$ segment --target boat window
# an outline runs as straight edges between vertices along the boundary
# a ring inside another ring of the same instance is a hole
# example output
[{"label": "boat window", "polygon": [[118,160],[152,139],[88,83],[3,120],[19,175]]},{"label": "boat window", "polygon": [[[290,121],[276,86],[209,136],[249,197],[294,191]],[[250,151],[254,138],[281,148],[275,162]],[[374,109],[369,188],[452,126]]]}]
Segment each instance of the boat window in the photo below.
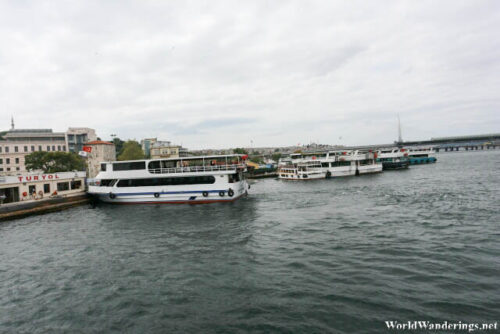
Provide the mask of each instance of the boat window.
[{"label": "boat window", "polygon": [[178,165],[177,167],[178,160],[162,160],[161,163],[161,168],[172,168],[179,167]]},{"label": "boat window", "polygon": [[148,165],[148,169],[159,169],[160,167],[160,161],[150,161]]},{"label": "boat window", "polygon": [[180,177],[156,178],[132,179],[121,179],[116,186],[121,187],[137,187],[160,186],[182,185],[205,184],[211,184],[215,183],[215,176],[202,176]]},{"label": "boat window", "polygon": [[139,161],[135,162],[129,162],[117,163],[113,163],[113,170],[116,171],[136,170],[140,170],[145,169],[145,161]]},{"label": "boat window", "polygon": [[100,185],[104,187],[111,187],[116,183],[116,179],[103,179],[101,180],[100,181]]},{"label": "boat window", "polygon": [[104,163],[102,164],[101,165],[101,171],[106,171],[106,164]]}]

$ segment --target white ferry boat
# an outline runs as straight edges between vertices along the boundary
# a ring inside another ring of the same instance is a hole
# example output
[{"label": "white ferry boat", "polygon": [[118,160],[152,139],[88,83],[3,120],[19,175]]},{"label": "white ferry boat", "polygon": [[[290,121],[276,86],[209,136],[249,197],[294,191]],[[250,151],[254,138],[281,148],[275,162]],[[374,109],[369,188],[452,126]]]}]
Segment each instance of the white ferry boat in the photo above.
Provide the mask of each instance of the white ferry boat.
[{"label": "white ferry boat", "polygon": [[322,170],[320,162],[313,161],[309,162],[302,162],[295,164],[281,165],[278,169],[278,174],[279,178],[287,180],[306,180],[321,179],[325,178],[325,172]]},{"label": "white ferry boat", "polygon": [[249,187],[245,179],[246,164],[245,160],[246,156],[240,155],[225,155],[221,156],[200,156],[181,158],[105,162],[101,163],[101,170],[89,187],[88,193],[100,200],[105,202],[126,204],[137,203],[151,204],[158,203],[199,203],[228,202],[233,201],[247,194]]},{"label": "white ferry boat", "polygon": [[378,151],[377,160],[382,163],[384,170],[405,169],[409,167],[410,163],[408,156],[408,150],[403,148],[392,148],[388,149],[385,149]]},{"label": "white ferry boat", "polygon": [[[369,151],[357,151],[336,151],[312,153],[296,153],[290,155],[291,165],[296,168],[301,164],[315,164],[314,167],[309,166],[309,171],[314,170],[316,179],[321,175],[325,178],[366,174],[373,173],[377,173],[382,171],[382,164],[376,161],[376,153]],[[284,179],[289,179],[286,173],[280,173],[285,168],[281,167],[278,173],[278,177]],[[290,166],[286,166],[290,170]]]},{"label": "white ferry boat", "polygon": [[410,164],[422,164],[433,163],[437,161],[437,159],[435,156],[435,152],[434,148],[430,147],[411,147],[409,148],[408,149],[408,155],[410,162]]}]

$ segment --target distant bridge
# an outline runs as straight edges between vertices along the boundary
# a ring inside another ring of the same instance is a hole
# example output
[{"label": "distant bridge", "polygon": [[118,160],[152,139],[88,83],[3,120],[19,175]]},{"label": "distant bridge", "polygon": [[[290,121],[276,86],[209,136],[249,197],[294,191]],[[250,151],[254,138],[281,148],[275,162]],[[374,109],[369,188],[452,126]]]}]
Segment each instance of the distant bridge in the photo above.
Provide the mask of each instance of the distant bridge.
[{"label": "distant bridge", "polygon": [[347,147],[349,149],[371,149],[410,146],[433,146],[437,152],[442,151],[476,150],[495,149],[500,148],[500,133],[496,134],[489,134],[465,136],[445,137],[432,138],[429,140],[395,142],[391,144],[368,145]]}]

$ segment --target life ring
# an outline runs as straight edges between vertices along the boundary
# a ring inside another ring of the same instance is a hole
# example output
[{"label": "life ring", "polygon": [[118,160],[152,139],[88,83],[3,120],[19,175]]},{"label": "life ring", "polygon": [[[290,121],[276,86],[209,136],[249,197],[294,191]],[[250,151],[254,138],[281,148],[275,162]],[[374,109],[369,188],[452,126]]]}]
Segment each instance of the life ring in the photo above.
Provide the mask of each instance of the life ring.
[{"label": "life ring", "polygon": [[234,195],[234,191],[231,189],[229,189],[228,192],[228,196],[231,197]]},{"label": "life ring", "polygon": [[329,171],[327,171],[325,177],[327,179],[331,178],[331,172]]},{"label": "life ring", "polygon": [[160,194],[158,193],[154,193],[154,197],[157,198],[161,197],[160,196]]},{"label": "life ring", "polygon": [[202,193],[203,197],[208,197],[209,193],[207,191],[203,191]]},{"label": "life ring", "polygon": [[110,192],[109,194],[109,198],[112,199],[116,198],[116,195],[114,193]]},{"label": "life ring", "polygon": [[224,191],[220,191],[219,194],[220,197],[224,197],[225,193]]},{"label": "life ring", "polygon": [[28,196],[27,192],[24,192],[22,193],[23,197],[27,197]]}]

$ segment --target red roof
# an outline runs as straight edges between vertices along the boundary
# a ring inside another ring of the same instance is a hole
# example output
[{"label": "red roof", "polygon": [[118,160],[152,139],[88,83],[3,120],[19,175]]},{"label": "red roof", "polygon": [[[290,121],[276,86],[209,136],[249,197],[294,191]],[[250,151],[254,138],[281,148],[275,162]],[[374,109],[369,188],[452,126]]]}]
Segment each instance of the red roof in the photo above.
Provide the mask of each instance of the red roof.
[{"label": "red roof", "polygon": [[114,145],[113,143],[105,141],[97,140],[95,141],[87,142],[85,145]]}]

